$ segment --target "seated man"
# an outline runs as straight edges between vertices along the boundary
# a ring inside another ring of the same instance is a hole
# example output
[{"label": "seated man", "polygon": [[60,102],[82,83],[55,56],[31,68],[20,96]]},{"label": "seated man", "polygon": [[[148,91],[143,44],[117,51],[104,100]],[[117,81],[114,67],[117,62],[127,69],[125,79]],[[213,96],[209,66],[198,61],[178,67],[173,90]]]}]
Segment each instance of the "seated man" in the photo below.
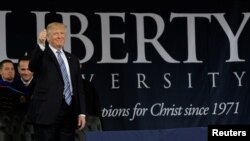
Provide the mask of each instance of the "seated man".
[{"label": "seated man", "polygon": [[0,96],[1,101],[0,106],[0,111],[6,111],[15,113],[18,112],[22,112],[20,108],[25,104],[26,100],[26,98],[23,92],[22,92],[16,87],[15,74],[14,64],[11,60],[7,59],[6,59],[0,62],[0,73],[1,77],[0,82],[0,89],[1,87]]},{"label": "seated man", "polygon": [[1,137],[5,140],[21,141],[20,140],[23,124],[24,112],[23,105],[25,101],[25,94],[19,91],[14,87],[15,79],[15,74],[14,63],[10,60],[6,59],[0,62],[0,73],[1,77],[0,82],[0,120],[2,136]]},{"label": "seated man", "polygon": [[19,104],[19,91],[17,91],[14,87],[13,89],[13,84],[15,76],[15,74],[14,63],[10,60],[6,59],[2,61],[1,60],[0,67],[0,73],[1,77],[0,82],[0,111],[3,112],[12,112],[15,108],[19,107],[17,105],[18,102]]},{"label": "seated man", "polygon": [[[25,94],[25,102],[23,106],[24,106],[24,113],[26,113],[30,102],[31,95],[32,95],[35,83],[35,80],[34,73],[29,70],[29,63],[30,61],[27,55],[26,55],[19,58],[17,66],[18,75],[14,82],[14,87]],[[34,140],[34,130],[32,125],[28,124],[26,124],[26,117],[24,117],[24,119],[22,122],[23,127],[23,131],[25,135],[22,139],[27,141],[28,140]]]},{"label": "seated man", "polygon": [[14,63],[10,60],[7,59],[3,60],[0,62],[0,77],[1,75],[0,79],[2,83],[1,82],[2,86],[4,82],[4,84],[9,84],[14,81],[15,75]]},{"label": "seated man", "polygon": [[31,72],[28,68],[29,62],[29,58],[26,56],[22,56],[18,61],[17,69],[18,71],[19,77],[16,78],[14,82],[14,87],[18,90],[24,93],[25,95],[26,101],[27,107],[28,105],[29,101],[33,91],[34,87],[34,85],[35,81],[33,76],[33,72]]}]

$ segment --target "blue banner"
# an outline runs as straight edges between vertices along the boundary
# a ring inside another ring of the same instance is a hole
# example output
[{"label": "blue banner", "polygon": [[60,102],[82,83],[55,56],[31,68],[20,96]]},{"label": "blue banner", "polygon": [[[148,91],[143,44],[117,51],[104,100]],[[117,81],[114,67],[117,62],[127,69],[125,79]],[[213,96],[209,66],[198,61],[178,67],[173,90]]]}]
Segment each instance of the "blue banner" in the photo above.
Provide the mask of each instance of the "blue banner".
[{"label": "blue banner", "polygon": [[86,132],[86,140],[89,141],[118,141],[116,140],[123,141],[172,141],[207,141],[207,128],[203,127],[193,127],[191,128],[179,128],[159,130],[145,130],[137,131],[133,130],[129,131],[116,131],[96,132]]}]

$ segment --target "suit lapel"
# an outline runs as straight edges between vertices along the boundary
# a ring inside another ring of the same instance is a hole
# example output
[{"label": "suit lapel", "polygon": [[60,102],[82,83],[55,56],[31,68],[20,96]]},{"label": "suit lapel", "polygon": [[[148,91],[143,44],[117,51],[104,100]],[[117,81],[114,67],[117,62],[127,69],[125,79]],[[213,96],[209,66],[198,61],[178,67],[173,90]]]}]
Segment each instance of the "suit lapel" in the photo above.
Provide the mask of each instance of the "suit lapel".
[{"label": "suit lapel", "polygon": [[57,70],[61,77],[61,78],[63,82],[63,77],[61,71],[60,66],[58,62],[56,57],[53,52],[49,47],[46,47],[44,51],[46,52],[44,53],[47,53],[50,58],[51,58],[57,69]]}]

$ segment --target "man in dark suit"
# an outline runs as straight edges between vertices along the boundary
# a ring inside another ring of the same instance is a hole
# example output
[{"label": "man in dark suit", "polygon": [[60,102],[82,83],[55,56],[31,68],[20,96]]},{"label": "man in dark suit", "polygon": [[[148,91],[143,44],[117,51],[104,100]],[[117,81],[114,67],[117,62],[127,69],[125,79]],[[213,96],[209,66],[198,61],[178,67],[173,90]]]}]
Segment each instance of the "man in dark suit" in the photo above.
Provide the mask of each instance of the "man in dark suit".
[{"label": "man in dark suit", "polygon": [[[29,122],[33,123],[36,141],[74,141],[76,127],[81,130],[85,125],[85,97],[83,89],[81,76],[79,59],[75,56],[63,50],[66,36],[66,26],[63,24],[58,22],[54,22],[47,25],[46,30],[44,30],[39,34],[38,41],[38,46],[33,49],[30,55],[31,56],[29,65],[29,69],[33,72],[36,77],[36,84],[31,99],[27,116]],[[49,43],[45,45],[45,40]]]},{"label": "man in dark suit", "polygon": [[1,74],[0,83],[0,119],[1,131],[5,131],[1,133],[3,134],[4,140],[9,141],[7,140],[15,141],[19,141],[21,140],[23,135],[24,135],[22,131],[23,127],[23,120],[25,115],[26,109],[25,110],[26,102],[26,95],[18,89],[17,88],[15,84],[16,84],[15,73],[14,64],[11,60],[7,59],[6,59],[0,62],[0,76]]},{"label": "man in dark suit", "polygon": [[22,92],[23,94],[24,92],[24,100],[23,98],[25,105],[24,103],[25,112],[26,110],[30,100],[31,95],[33,91],[35,83],[35,79],[33,74],[34,73],[30,71],[28,65],[29,67],[29,57],[27,55],[23,55],[25,56],[20,57],[18,61],[17,68],[19,76],[18,74],[18,76],[13,83],[13,87]]},{"label": "man in dark suit", "polygon": [[13,82],[15,78],[15,74],[14,63],[12,61],[8,59],[5,59],[1,61],[0,64],[0,80],[3,80],[4,82],[8,82],[12,83]]},{"label": "man in dark suit", "polygon": [[23,92],[28,95],[30,95],[31,94],[33,90],[33,86],[35,82],[33,72],[30,71],[28,65],[29,67],[29,61],[30,63],[29,57],[26,55],[19,58],[17,66],[17,68],[19,76],[15,81],[19,83],[17,84],[20,84],[18,89],[19,90]]}]

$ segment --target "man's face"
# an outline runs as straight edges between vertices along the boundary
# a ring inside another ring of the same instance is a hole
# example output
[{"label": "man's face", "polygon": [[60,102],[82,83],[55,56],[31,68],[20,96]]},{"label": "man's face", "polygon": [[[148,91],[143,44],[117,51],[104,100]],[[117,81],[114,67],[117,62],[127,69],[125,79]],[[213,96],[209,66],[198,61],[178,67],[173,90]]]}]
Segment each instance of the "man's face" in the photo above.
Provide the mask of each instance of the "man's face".
[{"label": "man's face", "polygon": [[14,80],[15,74],[14,65],[11,63],[7,62],[3,64],[2,69],[0,69],[0,73],[2,77],[3,80],[5,81],[12,82]]},{"label": "man's face", "polygon": [[29,61],[27,60],[22,60],[21,62],[20,60],[18,67],[18,71],[20,75],[20,76],[23,80],[24,81],[28,82],[33,76],[33,72],[32,72],[28,69]]},{"label": "man's face", "polygon": [[48,33],[47,39],[50,44],[54,47],[58,49],[63,48],[65,41],[65,30],[63,26],[57,26],[59,27],[55,27],[49,31],[48,31],[47,35]]}]

